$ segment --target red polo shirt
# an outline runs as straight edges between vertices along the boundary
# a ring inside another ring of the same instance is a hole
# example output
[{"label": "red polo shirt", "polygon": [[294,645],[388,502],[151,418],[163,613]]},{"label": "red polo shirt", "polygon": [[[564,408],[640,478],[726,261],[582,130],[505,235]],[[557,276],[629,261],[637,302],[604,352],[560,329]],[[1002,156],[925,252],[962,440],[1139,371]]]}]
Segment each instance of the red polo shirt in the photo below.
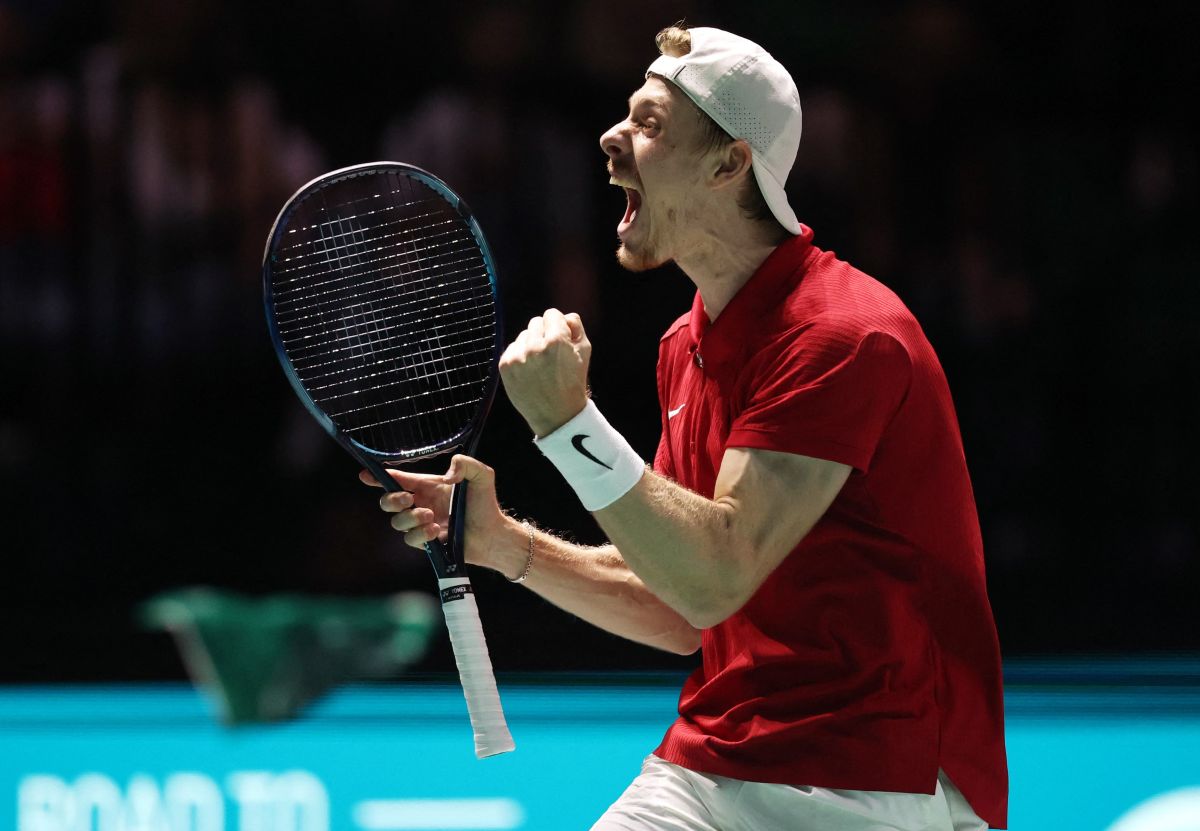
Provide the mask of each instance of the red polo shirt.
[{"label": "red polo shirt", "polygon": [[698,293],[691,312],[678,320],[662,338],[657,369],[664,428],[654,469],[710,499],[723,455],[729,447],[769,449],[837,461],[855,469],[828,511],[740,611],[702,634],[702,665],[684,685],[677,719],[655,754],[694,770],[754,781],[848,789],[933,793],[939,767],[947,773],[980,816],[995,828],[1006,825],[1007,785],[999,647],[986,590],[981,536],[960,434],[944,371],[915,319],[891,290],[812,244],[812,231],[807,228],[774,251],[714,322],[709,322]]}]

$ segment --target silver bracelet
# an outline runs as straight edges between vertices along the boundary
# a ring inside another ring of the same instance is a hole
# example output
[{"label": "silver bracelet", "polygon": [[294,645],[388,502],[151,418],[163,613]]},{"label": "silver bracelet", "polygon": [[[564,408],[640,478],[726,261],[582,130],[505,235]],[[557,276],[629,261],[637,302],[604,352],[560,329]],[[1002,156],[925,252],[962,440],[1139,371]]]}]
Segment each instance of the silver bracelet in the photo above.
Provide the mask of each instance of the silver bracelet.
[{"label": "silver bracelet", "polygon": [[519,584],[524,583],[529,576],[532,568],[534,556],[534,527],[528,522],[523,520],[522,524],[526,529],[528,533],[528,550],[527,559],[523,570],[518,577],[509,579],[510,583]]}]

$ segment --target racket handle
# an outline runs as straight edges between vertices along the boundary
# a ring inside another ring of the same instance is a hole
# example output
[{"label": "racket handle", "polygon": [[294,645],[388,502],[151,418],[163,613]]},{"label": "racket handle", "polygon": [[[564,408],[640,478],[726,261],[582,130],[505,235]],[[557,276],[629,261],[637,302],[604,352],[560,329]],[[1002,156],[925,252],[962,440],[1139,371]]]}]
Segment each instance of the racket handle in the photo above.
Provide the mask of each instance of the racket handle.
[{"label": "racket handle", "polygon": [[474,733],[476,757],[481,758],[514,750],[515,746],[505,720],[475,598],[469,579],[464,577],[439,578],[443,609]]}]

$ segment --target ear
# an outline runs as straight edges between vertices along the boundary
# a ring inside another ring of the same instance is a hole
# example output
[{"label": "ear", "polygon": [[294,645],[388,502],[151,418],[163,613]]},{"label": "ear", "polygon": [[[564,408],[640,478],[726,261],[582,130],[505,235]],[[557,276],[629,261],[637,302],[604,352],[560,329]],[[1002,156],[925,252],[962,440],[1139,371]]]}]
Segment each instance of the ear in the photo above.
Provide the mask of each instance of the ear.
[{"label": "ear", "polygon": [[715,169],[712,176],[711,185],[714,189],[719,189],[742,182],[751,169],[752,157],[752,150],[745,140],[738,139],[729,143],[715,158]]}]

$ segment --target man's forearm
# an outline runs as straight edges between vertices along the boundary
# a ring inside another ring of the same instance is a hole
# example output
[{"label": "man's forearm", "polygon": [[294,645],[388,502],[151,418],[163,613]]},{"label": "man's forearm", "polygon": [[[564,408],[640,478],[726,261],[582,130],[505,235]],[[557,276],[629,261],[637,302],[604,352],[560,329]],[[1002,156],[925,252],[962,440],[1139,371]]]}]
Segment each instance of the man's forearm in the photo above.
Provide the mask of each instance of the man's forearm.
[{"label": "man's forearm", "polygon": [[655,595],[699,629],[717,624],[744,603],[744,585],[755,580],[751,559],[742,556],[739,547],[745,543],[734,535],[732,505],[704,498],[648,470],[635,487],[622,498],[593,515],[622,555],[626,564]]},{"label": "man's forearm", "polygon": [[[690,654],[700,647],[700,633],[684,617],[653,594],[624,561],[617,548],[610,546],[595,548],[576,545],[544,532],[534,531],[532,566],[524,585],[557,606],[611,633],[651,646],[680,654]],[[525,526],[510,518],[486,554],[487,561],[478,564],[495,569],[511,579],[522,573],[529,558],[529,537]]]},{"label": "man's forearm", "polygon": [[826,511],[851,472],[848,465],[786,453],[735,448],[726,451],[715,485],[716,498],[710,500],[648,470],[630,491],[594,515],[630,568],[651,591],[698,628],[713,627],[741,608]]}]

